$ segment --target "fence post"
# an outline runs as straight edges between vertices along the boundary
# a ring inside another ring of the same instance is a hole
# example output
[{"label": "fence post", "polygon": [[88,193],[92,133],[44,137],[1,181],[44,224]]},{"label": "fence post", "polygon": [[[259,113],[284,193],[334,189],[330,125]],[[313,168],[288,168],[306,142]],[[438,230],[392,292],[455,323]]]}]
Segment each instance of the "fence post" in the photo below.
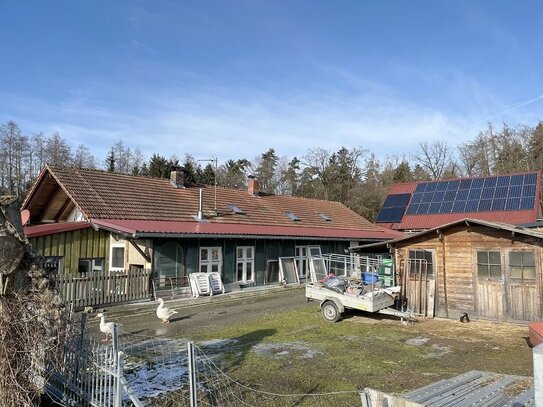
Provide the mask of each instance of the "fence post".
[{"label": "fence post", "polygon": [[115,394],[114,407],[122,407],[122,382],[124,363],[124,353],[120,350],[116,355],[116,377]]},{"label": "fence post", "polygon": [[188,342],[188,364],[189,376],[190,398],[190,407],[197,407],[196,381],[196,365],[194,347],[194,342]]},{"label": "fence post", "polygon": [[115,370],[114,379],[114,394],[113,407],[121,407],[122,400],[121,393],[121,379],[122,370],[119,369],[121,366],[120,360],[122,360],[122,352],[119,352],[118,339],[118,332],[119,326],[116,322],[113,327],[112,340],[112,355],[114,358],[114,362],[113,360]]},{"label": "fence post", "polygon": [[533,375],[534,377],[535,399],[535,403],[536,407],[540,407],[543,406],[543,345],[541,344],[533,348],[533,363],[534,371]]}]

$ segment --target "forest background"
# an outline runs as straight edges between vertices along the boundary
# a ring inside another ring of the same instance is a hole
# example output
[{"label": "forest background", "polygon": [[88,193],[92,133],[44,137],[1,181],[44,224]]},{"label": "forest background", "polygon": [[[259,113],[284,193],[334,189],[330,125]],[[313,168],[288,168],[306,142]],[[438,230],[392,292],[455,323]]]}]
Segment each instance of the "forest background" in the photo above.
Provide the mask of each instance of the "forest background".
[{"label": "forest background", "polygon": [[[374,221],[392,183],[505,174],[543,169],[543,121],[534,126],[522,125],[513,128],[504,123],[501,129],[494,129],[490,123],[471,140],[458,146],[453,146],[445,140],[419,143],[417,152],[411,155],[393,155],[380,158],[363,146],[339,148],[336,152],[317,147],[310,147],[304,155],[290,157],[277,155],[272,146],[252,160],[244,157],[230,159],[223,163],[214,158],[195,158],[188,152],[168,157],[152,152],[143,151],[121,140],[112,145],[106,157],[94,157],[87,145],[71,146],[58,132],[48,136],[41,133],[25,135],[17,123],[10,121],[0,125],[0,194],[14,195],[22,200],[33,182],[45,164],[97,169],[133,175],[168,178],[172,168],[184,168],[186,183],[210,185],[231,188],[246,188],[248,174],[259,178],[261,191],[267,193],[339,201],[369,220]],[[395,140],[384,140],[386,144]]]}]

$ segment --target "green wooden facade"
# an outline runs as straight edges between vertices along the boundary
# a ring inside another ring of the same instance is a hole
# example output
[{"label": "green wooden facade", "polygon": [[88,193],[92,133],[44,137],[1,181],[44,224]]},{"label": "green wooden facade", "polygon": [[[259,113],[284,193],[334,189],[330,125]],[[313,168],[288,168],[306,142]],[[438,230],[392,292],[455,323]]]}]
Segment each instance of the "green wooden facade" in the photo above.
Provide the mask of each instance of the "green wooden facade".
[{"label": "green wooden facade", "polygon": [[62,257],[63,273],[69,274],[78,272],[79,260],[89,258],[101,258],[105,259],[105,269],[109,269],[109,232],[101,230],[95,230],[90,227],[85,229],[81,229],[31,238],[30,243],[35,251],[46,257]]},{"label": "green wooden facade", "polygon": [[[343,254],[350,244],[346,241],[324,241],[281,239],[245,239],[239,238],[211,239],[201,238],[167,239],[154,239],[151,251],[153,278],[168,277],[181,279],[191,273],[200,271],[200,247],[220,247],[222,252],[222,274],[224,284],[236,282],[237,255],[235,250],[241,246],[254,248],[254,284],[260,286],[278,281],[267,281],[268,261],[277,261],[279,257],[292,257],[296,254],[295,250],[296,246],[320,246],[322,253],[332,253]],[[78,273],[79,259],[101,258],[105,260],[105,270],[109,270],[110,244],[110,232],[88,228],[31,238],[30,242],[35,251],[46,257],[62,257],[62,273],[67,274]]]},{"label": "green wooden facade", "polygon": [[322,253],[331,253],[344,254],[350,243],[346,241],[325,241],[278,239],[188,239],[158,239],[154,241],[154,257],[153,268],[155,277],[163,276],[174,277],[186,276],[191,273],[199,271],[200,260],[199,255],[201,247],[220,247],[222,251],[222,270],[223,282],[227,284],[235,282],[235,277],[237,260],[236,255],[236,248],[240,246],[247,247],[254,247],[254,283],[259,286],[267,284],[266,275],[269,260],[276,260],[280,257],[290,257],[295,256],[295,246],[303,246],[316,245],[320,246]]}]

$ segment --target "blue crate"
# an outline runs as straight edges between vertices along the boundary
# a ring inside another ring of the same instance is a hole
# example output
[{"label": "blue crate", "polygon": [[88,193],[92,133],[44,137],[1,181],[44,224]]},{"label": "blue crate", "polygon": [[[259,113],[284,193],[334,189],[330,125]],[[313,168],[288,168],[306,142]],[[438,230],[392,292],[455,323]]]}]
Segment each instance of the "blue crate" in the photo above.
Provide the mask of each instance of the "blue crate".
[{"label": "blue crate", "polygon": [[378,277],[379,277],[377,273],[368,272],[364,272],[363,274],[362,272],[362,279],[363,283],[369,284],[378,282]]}]

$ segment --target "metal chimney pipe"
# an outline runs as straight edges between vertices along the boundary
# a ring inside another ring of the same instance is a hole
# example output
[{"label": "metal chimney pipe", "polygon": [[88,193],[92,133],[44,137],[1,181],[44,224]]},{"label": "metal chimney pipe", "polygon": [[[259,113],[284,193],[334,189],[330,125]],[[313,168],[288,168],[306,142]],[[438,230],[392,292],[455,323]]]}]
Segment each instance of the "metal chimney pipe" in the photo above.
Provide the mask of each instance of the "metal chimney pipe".
[{"label": "metal chimney pipe", "polygon": [[203,190],[201,187],[199,190],[199,207],[197,217],[198,220],[204,220],[203,209]]}]

